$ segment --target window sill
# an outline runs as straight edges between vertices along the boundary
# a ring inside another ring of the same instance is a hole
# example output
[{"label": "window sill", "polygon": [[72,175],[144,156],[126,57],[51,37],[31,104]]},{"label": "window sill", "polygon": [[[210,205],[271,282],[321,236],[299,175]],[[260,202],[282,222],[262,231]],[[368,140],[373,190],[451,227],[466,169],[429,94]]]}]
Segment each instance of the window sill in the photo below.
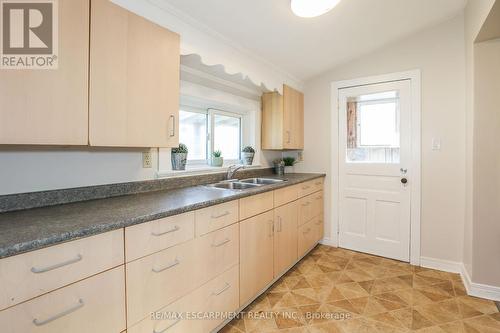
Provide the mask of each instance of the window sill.
[{"label": "window sill", "polygon": [[[215,173],[226,173],[228,169],[229,165],[225,165],[222,167],[215,167],[203,165],[193,166],[186,166],[186,170],[181,170],[177,171],[171,170],[161,171],[157,172],[157,178],[163,178],[180,177],[190,175],[217,174]],[[267,168],[260,165],[253,165],[251,166],[245,166],[245,170],[252,169],[260,169]]]}]

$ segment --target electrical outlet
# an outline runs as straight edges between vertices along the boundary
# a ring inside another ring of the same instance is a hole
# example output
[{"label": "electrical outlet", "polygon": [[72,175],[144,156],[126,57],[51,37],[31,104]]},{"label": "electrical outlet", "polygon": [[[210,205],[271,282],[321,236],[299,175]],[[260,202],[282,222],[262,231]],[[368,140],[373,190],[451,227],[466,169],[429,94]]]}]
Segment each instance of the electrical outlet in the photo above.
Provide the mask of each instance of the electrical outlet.
[{"label": "electrical outlet", "polygon": [[300,150],[297,154],[297,159],[300,163],[301,162],[304,160],[303,157],[303,152],[301,151]]},{"label": "electrical outlet", "polygon": [[149,150],[147,151],[142,153],[143,168],[152,168],[152,161],[151,150]]}]

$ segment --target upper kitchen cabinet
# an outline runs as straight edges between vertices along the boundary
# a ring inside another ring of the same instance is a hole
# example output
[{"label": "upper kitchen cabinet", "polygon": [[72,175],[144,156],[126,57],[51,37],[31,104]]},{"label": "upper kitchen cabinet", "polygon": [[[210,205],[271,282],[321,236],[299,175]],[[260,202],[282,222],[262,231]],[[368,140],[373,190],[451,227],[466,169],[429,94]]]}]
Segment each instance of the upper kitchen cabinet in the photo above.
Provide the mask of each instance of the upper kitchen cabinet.
[{"label": "upper kitchen cabinet", "polygon": [[276,92],[272,92],[263,94],[262,101],[262,149],[269,150],[303,149],[304,145],[304,94],[286,85],[283,85],[283,96]]},{"label": "upper kitchen cabinet", "polygon": [[58,45],[57,50],[58,64],[57,68],[49,69],[0,69],[0,144],[49,145],[88,145],[88,66],[89,44],[89,0],[58,0],[58,33],[52,36],[57,38]]},{"label": "upper kitchen cabinet", "polygon": [[90,82],[89,143],[93,146],[140,147],[172,147],[178,145],[178,128],[180,49],[180,36],[116,5],[107,0],[92,0],[91,12],[90,51]]}]

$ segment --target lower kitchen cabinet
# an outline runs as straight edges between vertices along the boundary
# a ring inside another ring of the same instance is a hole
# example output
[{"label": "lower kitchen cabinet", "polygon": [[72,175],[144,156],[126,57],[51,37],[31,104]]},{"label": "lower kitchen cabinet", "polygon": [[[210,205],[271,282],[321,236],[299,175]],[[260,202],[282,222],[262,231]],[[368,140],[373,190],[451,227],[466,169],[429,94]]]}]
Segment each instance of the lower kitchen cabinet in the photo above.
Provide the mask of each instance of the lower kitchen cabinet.
[{"label": "lower kitchen cabinet", "polygon": [[255,296],[273,280],[274,273],[273,246],[273,241],[274,215],[273,210],[240,222],[240,305],[242,305]]},{"label": "lower kitchen cabinet", "polygon": [[286,269],[296,262],[297,258],[297,248],[298,244],[297,235],[298,211],[298,206],[296,201],[274,209],[274,215],[275,224],[274,233],[274,277],[280,276]]},{"label": "lower kitchen cabinet", "polygon": [[64,332],[79,333],[97,332],[116,333],[122,332],[126,328],[125,313],[125,307],[124,268],[121,266],[111,270],[49,293],[8,309],[0,312],[1,333],[60,333]]},{"label": "lower kitchen cabinet", "polygon": [[152,333],[171,332],[207,333],[215,330],[250,301],[254,299],[316,245],[323,236],[323,200],[322,183],[317,181],[306,186],[292,186],[185,213],[156,220],[65,243],[0,260],[0,333],[88,333]]}]

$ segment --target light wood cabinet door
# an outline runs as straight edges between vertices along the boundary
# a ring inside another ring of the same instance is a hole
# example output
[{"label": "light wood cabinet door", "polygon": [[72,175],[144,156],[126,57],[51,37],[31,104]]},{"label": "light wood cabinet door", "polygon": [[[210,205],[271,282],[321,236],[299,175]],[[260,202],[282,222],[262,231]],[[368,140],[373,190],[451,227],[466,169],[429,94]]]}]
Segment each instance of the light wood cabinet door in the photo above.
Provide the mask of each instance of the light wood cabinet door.
[{"label": "light wood cabinet door", "polygon": [[261,143],[262,149],[269,150],[298,149],[303,149],[304,145],[304,94],[286,85],[283,85],[283,96],[276,92],[266,93],[262,95],[262,110]]},{"label": "light wood cabinet door", "polygon": [[244,304],[254,297],[273,280],[273,237],[274,211],[268,212],[251,218],[240,223],[240,305]]},{"label": "light wood cabinet door", "polygon": [[283,86],[283,118],[284,116],[283,124],[283,149],[304,149],[304,94],[286,85]]},{"label": "light wood cabinet door", "polygon": [[55,145],[88,145],[88,65],[89,43],[89,0],[58,0],[59,47],[58,68],[49,70],[1,70],[0,79],[0,144]]},{"label": "light wood cabinet door", "polygon": [[180,48],[180,40],[179,35],[157,25],[114,4],[108,0],[92,0],[91,13],[90,78],[89,139],[91,146],[153,147],[172,147],[178,145],[178,128]]},{"label": "light wood cabinet door", "polygon": [[293,202],[286,205],[279,207],[274,210],[274,219],[275,223],[274,234],[274,277],[279,276],[297,260],[297,249],[298,241],[297,237],[298,217],[298,209],[297,202]]}]

